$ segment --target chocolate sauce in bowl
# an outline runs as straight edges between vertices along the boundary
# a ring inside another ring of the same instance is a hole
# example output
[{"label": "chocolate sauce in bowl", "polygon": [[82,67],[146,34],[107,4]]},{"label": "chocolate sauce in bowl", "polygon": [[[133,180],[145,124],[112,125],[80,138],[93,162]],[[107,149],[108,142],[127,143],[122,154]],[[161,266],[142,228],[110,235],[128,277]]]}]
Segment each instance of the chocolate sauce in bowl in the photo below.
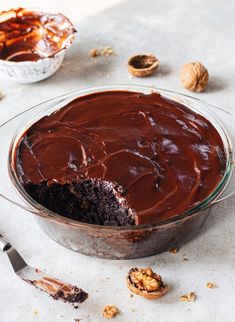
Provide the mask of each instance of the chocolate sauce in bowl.
[{"label": "chocolate sauce in bowl", "polygon": [[5,60],[18,62],[23,61],[36,61],[40,59],[51,57],[69,45],[73,41],[75,29],[70,21],[63,14],[50,14],[34,10],[31,10],[20,8],[7,11],[0,12],[0,59]]},{"label": "chocolate sauce in bowl", "polygon": [[171,218],[196,206],[213,192],[220,182],[225,171],[226,159],[223,143],[219,134],[213,125],[207,119],[181,104],[163,97],[159,93],[146,94],[124,91],[107,91],[95,93],[77,98],[64,107],[50,115],[44,117],[30,127],[20,140],[16,155],[16,167],[19,178],[23,185],[55,182],[62,185],[68,182],[80,181],[86,179],[99,179],[119,184],[125,191],[125,199],[129,207],[136,212],[136,224],[149,223]]}]

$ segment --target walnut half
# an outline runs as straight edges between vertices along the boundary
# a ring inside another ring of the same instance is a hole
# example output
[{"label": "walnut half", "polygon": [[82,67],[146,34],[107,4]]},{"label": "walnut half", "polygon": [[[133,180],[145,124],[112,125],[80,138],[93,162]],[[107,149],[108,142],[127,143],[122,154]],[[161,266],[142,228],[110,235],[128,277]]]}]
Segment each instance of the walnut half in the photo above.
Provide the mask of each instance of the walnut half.
[{"label": "walnut half", "polygon": [[137,268],[132,268],[129,272],[126,279],[128,288],[134,293],[138,295],[140,295],[148,299],[155,299],[159,298],[164,295],[167,291],[168,290],[167,286],[163,283],[161,276],[153,272],[151,268],[149,267],[143,269]]},{"label": "walnut half", "polygon": [[159,61],[154,55],[150,54],[138,54],[130,57],[128,61],[128,69],[130,73],[134,76],[139,77],[145,77],[153,74],[157,69],[159,65]]}]

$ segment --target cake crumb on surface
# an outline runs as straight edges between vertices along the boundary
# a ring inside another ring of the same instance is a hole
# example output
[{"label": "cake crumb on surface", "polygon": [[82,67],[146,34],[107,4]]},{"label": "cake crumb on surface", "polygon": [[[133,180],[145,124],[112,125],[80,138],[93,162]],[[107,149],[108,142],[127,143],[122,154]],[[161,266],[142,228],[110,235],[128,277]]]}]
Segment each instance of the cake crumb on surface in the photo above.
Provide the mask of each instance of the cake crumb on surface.
[{"label": "cake crumb on surface", "polygon": [[119,309],[115,306],[111,305],[107,305],[103,310],[102,315],[106,318],[113,318],[118,314],[120,313]]},{"label": "cake crumb on surface", "polygon": [[211,282],[208,282],[206,285],[207,288],[213,289],[219,287],[217,285]]},{"label": "cake crumb on surface", "polygon": [[2,91],[0,91],[0,100],[3,99],[4,95]]},{"label": "cake crumb on surface", "polygon": [[95,57],[99,56],[99,51],[96,49],[91,49],[89,53],[89,54],[91,57]]},{"label": "cake crumb on surface", "polygon": [[101,55],[105,56],[109,56],[116,55],[116,54],[112,47],[110,46],[104,46],[106,47],[101,47],[100,50]]},{"label": "cake crumb on surface", "polygon": [[186,261],[190,260],[186,257],[188,255],[184,254],[181,256],[183,256],[183,260]]},{"label": "cake crumb on surface", "polygon": [[116,55],[116,54],[112,47],[110,46],[103,46],[105,47],[94,48],[89,51],[89,55],[94,58],[100,56],[112,56]]},{"label": "cake crumb on surface", "polygon": [[38,310],[36,309],[34,309],[33,313],[35,314],[33,315],[38,315]]},{"label": "cake crumb on surface", "polygon": [[171,248],[169,251],[170,253],[175,254],[179,252],[179,249],[175,247],[176,248]]},{"label": "cake crumb on surface", "polygon": [[180,298],[181,301],[186,302],[194,302],[196,300],[196,296],[195,292],[189,292],[188,294],[184,295],[183,294]]}]

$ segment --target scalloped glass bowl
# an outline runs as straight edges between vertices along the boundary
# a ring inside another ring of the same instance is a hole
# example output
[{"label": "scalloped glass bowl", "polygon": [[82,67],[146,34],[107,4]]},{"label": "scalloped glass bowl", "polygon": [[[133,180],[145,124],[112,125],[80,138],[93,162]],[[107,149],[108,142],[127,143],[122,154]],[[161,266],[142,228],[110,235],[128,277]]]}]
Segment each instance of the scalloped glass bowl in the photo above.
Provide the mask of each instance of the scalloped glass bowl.
[{"label": "scalloped glass bowl", "polygon": [[[102,258],[117,259],[127,259],[144,257],[160,253],[179,246],[197,233],[215,205],[229,198],[234,194],[235,180],[233,169],[234,152],[232,145],[235,140],[234,115],[229,112],[196,99],[176,92],[146,86],[122,85],[111,85],[84,90],[80,90],[60,96],[37,105],[14,117],[0,126],[0,140],[1,146],[0,167],[2,182],[0,189],[0,196],[30,213],[34,214],[36,221],[45,233],[60,244],[79,253]],[[31,125],[42,117],[48,115],[62,107],[77,97],[96,92],[109,90],[124,90],[135,91],[147,94],[156,91],[168,98],[179,102],[207,118],[215,126],[223,141],[226,153],[227,161],[225,174],[212,194],[195,207],[166,221],[145,225],[126,227],[102,226],[78,222],[59,215],[43,207],[29,196],[19,182],[14,167],[13,161],[15,148],[21,136]]]}]

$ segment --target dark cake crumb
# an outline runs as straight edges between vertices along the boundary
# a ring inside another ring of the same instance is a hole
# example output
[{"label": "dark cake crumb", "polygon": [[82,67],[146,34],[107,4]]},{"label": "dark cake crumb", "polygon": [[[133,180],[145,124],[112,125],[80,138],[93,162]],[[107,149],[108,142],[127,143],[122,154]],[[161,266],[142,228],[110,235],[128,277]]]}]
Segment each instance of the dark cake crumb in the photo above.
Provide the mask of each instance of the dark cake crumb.
[{"label": "dark cake crumb", "polygon": [[73,304],[82,303],[88,298],[88,294],[81,289],[75,286],[74,286],[70,292],[71,293],[69,293],[65,295],[65,292],[62,290],[58,290],[58,291],[55,295],[51,296],[56,300],[61,300],[65,302]]}]

